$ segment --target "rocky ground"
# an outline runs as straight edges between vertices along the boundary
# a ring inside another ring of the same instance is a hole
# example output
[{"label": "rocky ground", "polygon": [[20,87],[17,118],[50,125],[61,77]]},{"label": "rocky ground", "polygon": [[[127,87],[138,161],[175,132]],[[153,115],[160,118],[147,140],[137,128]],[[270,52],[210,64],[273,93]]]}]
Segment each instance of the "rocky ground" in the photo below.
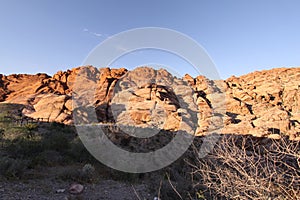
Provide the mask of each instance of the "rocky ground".
[{"label": "rocky ground", "polygon": [[66,167],[54,167],[50,168],[45,168],[27,172],[26,177],[21,180],[8,181],[0,180],[0,199],[7,200],[71,200],[75,199],[82,200],[127,200],[152,199],[155,197],[150,194],[146,185],[144,184],[128,183],[104,179],[94,184],[86,183],[82,184],[84,188],[83,192],[76,195],[70,194],[69,189],[74,182],[70,181],[65,181],[58,178],[57,177],[62,170],[66,170]]}]

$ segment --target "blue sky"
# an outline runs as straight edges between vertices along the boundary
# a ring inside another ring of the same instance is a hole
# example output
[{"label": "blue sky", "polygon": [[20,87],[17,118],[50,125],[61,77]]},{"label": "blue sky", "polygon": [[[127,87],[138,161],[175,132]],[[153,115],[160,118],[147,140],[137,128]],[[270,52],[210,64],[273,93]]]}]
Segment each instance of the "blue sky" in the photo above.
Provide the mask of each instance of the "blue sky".
[{"label": "blue sky", "polygon": [[[300,67],[300,1],[294,0],[226,0],[222,1],[214,0],[194,0],[187,1],[163,0],[100,0],[96,1],[66,0],[0,0],[0,73],[8,74],[17,73],[33,73],[44,72],[52,74],[59,70],[64,70],[80,66],[91,51],[100,43],[112,35],[134,28],[149,27],[159,27],[171,29],[181,32],[197,41],[208,53],[216,66],[221,78],[227,78],[231,75],[242,75],[253,71],[278,67]],[[146,50],[124,56],[112,63],[112,67],[125,67],[130,69],[138,65],[150,63],[157,63],[162,66],[166,66],[182,75],[186,72],[197,75],[184,60],[166,52]]]}]

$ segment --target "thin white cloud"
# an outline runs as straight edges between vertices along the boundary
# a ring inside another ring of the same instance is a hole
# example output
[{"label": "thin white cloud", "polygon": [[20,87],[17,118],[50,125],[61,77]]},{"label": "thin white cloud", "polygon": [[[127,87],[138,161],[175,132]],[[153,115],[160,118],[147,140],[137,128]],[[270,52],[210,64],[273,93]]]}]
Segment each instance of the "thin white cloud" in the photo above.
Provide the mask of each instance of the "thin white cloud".
[{"label": "thin white cloud", "polygon": [[125,52],[129,50],[130,49],[128,49],[125,47],[118,45],[120,46],[116,46],[116,48],[117,50]]},{"label": "thin white cloud", "polygon": [[93,32],[89,32],[92,34],[97,37],[102,37],[102,34]]},{"label": "thin white cloud", "polygon": [[86,28],[85,29],[84,27],[83,32],[86,32],[94,36],[99,37],[103,37],[107,38],[109,36],[107,34],[103,34],[95,32],[93,32]]}]

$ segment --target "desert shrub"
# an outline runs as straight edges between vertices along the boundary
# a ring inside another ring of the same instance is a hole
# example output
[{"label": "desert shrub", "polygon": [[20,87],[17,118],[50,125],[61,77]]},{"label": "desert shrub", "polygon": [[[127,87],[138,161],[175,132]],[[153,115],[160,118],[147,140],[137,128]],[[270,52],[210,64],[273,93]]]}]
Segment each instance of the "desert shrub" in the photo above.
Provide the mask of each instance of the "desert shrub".
[{"label": "desert shrub", "polygon": [[50,129],[52,133],[59,133],[67,135],[74,135],[75,131],[74,127],[72,126],[68,126],[62,123],[53,122],[50,124],[49,131]]},{"label": "desert shrub", "polygon": [[0,137],[1,147],[5,146],[4,145],[4,140],[3,142],[5,134],[5,130],[1,128],[0,129]]},{"label": "desert shrub", "polygon": [[30,138],[34,136],[34,130],[35,132],[38,128],[38,125],[37,124],[29,123],[25,125],[26,135],[26,137]]},{"label": "desert shrub", "polygon": [[59,174],[59,178],[65,181],[73,181],[81,183],[96,183],[98,180],[98,176],[94,167],[90,164],[86,164],[80,169],[71,168],[73,169],[67,169],[63,171]]},{"label": "desert shrub", "polygon": [[45,150],[32,159],[30,166],[32,167],[37,166],[54,166],[56,165],[65,163],[65,159],[63,157],[59,152],[52,150]]},{"label": "desert shrub", "polygon": [[80,178],[80,170],[72,168],[73,169],[66,169],[68,168],[65,169],[59,173],[58,178],[62,179],[60,180],[68,181],[72,181],[79,182]]},{"label": "desert shrub", "polygon": [[95,179],[94,175],[95,177],[95,168],[90,164],[85,164],[82,169],[81,172],[82,176],[86,182],[93,182],[94,178]]},{"label": "desert shrub", "polygon": [[5,139],[9,141],[11,141],[18,138],[22,137],[26,137],[27,135],[27,129],[26,131],[25,127],[12,126],[8,128],[5,128]]},{"label": "desert shrub", "polygon": [[5,130],[1,128],[0,129],[0,138],[3,138],[5,134]]},{"label": "desert shrub", "polygon": [[187,152],[176,161],[167,167],[155,172],[146,173],[144,179],[147,180],[147,184],[150,190],[150,192],[160,199],[164,199],[168,200],[169,199],[176,200],[189,199],[187,200],[194,199],[198,200],[196,192],[194,190],[192,180],[190,175],[191,167],[187,164],[186,159],[192,159],[192,152],[190,148]]},{"label": "desert shrub", "polygon": [[34,157],[44,150],[44,148],[43,146],[39,140],[30,139],[22,137],[20,137],[11,141],[9,145],[7,146],[6,150],[12,157],[19,158],[23,158]]},{"label": "desert shrub", "polygon": [[69,149],[70,145],[69,141],[66,135],[62,133],[58,132],[55,132],[45,137],[42,142],[45,149],[49,150],[53,150],[59,152],[65,152]]},{"label": "desert shrub", "polygon": [[90,154],[81,141],[78,137],[71,141],[70,143],[70,147],[68,150],[67,154],[71,159],[72,161],[77,162],[84,163],[88,162],[92,163],[97,162],[95,158]]},{"label": "desert shrub", "polygon": [[[191,199],[191,194],[190,196],[191,188],[191,183],[190,179],[186,179],[183,175],[178,176],[178,174],[173,172],[174,173],[164,172],[166,173],[161,176],[160,175],[160,180],[159,182],[155,181],[157,182],[155,194],[161,199],[170,199],[174,200]],[[154,182],[151,183],[154,184]]]},{"label": "desert shrub", "polygon": [[62,134],[56,134],[52,134],[47,136],[39,137],[36,136],[32,137],[21,136],[17,138],[12,140],[7,146],[5,150],[12,157],[17,158],[21,158],[32,159],[33,163],[40,164],[45,163],[46,165],[50,164],[51,160],[53,160],[58,163],[61,159],[61,155],[68,150],[69,146],[69,142],[67,138]]},{"label": "desert shrub", "polygon": [[216,199],[299,199],[300,195],[300,146],[299,141],[291,141],[285,138],[278,140],[272,140],[264,138],[255,138],[251,136],[244,136],[224,135],[216,145],[211,153],[206,157],[201,160],[198,156],[193,165],[193,184],[200,189],[206,189],[206,195]]},{"label": "desert shrub", "polygon": [[54,129],[62,129],[64,126],[64,124],[59,123],[55,122],[51,122],[51,125],[50,123],[52,131]]},{"label": "desert shrub", "polygon": [[[0,127],[5,130],[6,129],[10,128],[11,126],[11,122],[6,119],[5,120],[2,116],[2,119],[0,115]],[[1,116],[1,112],[0,114]]]},{"label": "desert shrub", "polygon": [[4,157],[0,157],[0,174],[6,178],[10,179],[13,178],[21,178],[21,177],[28,166],[28,162],[24,160],[19,159],[15,159],[5,156]]},{"label": "desert shrub", "polygon": [[92,163],[96,161],[89,153],[81,142],[79,138],[73,140],[66,134],[58,132],[59,133],[51,133],[40,136],[26,137],[26,135],[22,135],[12,140],[7,144],[5,148],[5,152],[10,156],[14,158],[18,158],[31,160],[30,164],[31,168],[37,165],[46,166],[54,166],[57,164],[67,164],[72,162],[76,162],[85,163],[90,162]]}]

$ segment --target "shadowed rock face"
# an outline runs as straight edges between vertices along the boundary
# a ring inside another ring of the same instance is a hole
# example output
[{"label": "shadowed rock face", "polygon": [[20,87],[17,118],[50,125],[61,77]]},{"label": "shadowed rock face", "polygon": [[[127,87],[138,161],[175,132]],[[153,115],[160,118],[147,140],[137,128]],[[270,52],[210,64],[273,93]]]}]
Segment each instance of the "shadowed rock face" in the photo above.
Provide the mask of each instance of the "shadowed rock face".
[{"label": "shadowed rock face", "polygon": [[[73,123],[72,113],[75,107],[84,106],[90,106],[96,110],[98,122],[115,122],[119,124],[135,125],[142,127],[153,127],[171,130],[177,130],[181,127],[188,127],[191,131],[197,128],[196,135],[203,135],[214,131],[226,133],[251,134],[257,136],[268,136],[276,139],[282,134],[287,134],[292,139],[300,139],[300,68],[284,68],[255,72],[239,77],[231,77],[226,80],[212,81],[203,76],[193,77],[186,75],[181,79],[174,77],[164,69],[156,70],[146,67],[141,67],[131,71],[124,69],[96,68],[90,66],[76,68],[63,72],[58,72],[52,77],[45,74],[28,75],[24,74],[4,76],[0,74],[0,102],[24,104],[23,114],[35,118],[48,118],[53,121],[69,124]],[[73,105],[72,96],[76,90],[76,106]]]}]

